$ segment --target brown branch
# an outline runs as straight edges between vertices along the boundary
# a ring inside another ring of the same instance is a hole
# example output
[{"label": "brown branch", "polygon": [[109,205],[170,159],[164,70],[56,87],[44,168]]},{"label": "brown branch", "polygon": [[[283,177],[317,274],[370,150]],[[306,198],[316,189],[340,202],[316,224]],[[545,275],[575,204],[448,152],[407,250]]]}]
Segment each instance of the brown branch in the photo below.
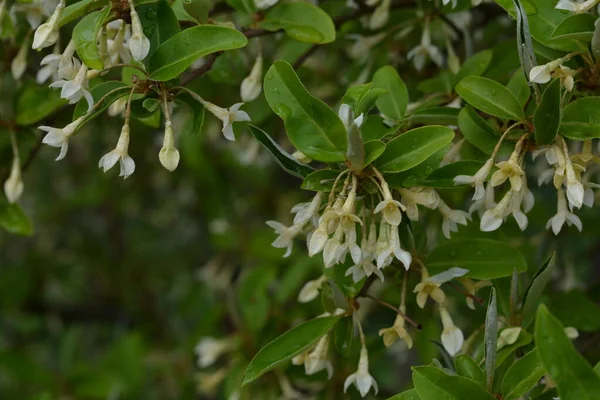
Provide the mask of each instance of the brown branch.
[{"label": "brown branch", "polygon": [[312,46],[298,57],[291,66],[295,69],[296,69],[300,67],[318,48],[318,44],[316,44]]},{"label": "brown branch", "polygon": [[422,325],[413,320],[404,313],[398,308],[387,302],[377,299],[371,295],[370,294],[366,294],[362,297],[370,298],[369,299],[374,301],[379,304],[388,308],[395,311],[398,314],[403,317],[403,318],[417,329],[422,331]]},{"label": "brown branch", "polygon": [[181,82],[181,86],[185,86],[197,78],[201,76],[207,72],[212,69],[216,60],[221,53],[214,53],[207,56],[206,60],[204,65],[197,69],[192,71],[184,77],[183,77]]}]

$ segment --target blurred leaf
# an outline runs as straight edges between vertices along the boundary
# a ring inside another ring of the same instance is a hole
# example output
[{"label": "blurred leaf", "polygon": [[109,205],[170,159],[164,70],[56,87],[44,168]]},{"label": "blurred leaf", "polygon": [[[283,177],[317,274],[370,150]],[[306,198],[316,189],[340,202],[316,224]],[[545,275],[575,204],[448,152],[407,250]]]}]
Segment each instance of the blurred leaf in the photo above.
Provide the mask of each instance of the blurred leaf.
[{"label": "blurred leaf", "polygon": [[6,200],[0,199],[0,226],[10,233],[25,236],[31,236],[34,231],[32,223],[18,204],[9,204]]},{"label": "blurred leaf", "polygon": [[527,327],[533,319],[534,315],[538,302],[538,300],[552,275],[555,264],[556,255],[554,253],[539,269],[534,276],[523,297],[524,298],[522,312],[521,311],[524,321],[523,326]]},{"label": "blurred leaf", "polygon": [[534,349],[516,362],[509,368],[502,381],[502,388],[503,398],[507,400],[515,400],[520,398],[535,386],[546,371],[540,360],[536,350]]},{"label": "blurred leaf", "polygon": [[486,381],[486,388],[491,391],[494,380],[494,373],[496,366],[497,347],[498,335],[498,319],[495,288],[492,287],[486,313],[485,326],[485,334],[484,338],[485,346],[485,359]]},{"label": "blurred leaf", "polygon": [[420,366],[418,367],[413,367],[413,382],[420,398],[423,400],[439,400],[443,399],[452,400],[462,400],[466,399],[475,400],[492,400],[496,399],[481,386],[471,380],[461,376],[452,376],[435,367],[429,366]]},{"label": "blurred leaf", "polygon": [[334,41],[336,37],[336,32],[335,27],[331,18],[328,14],[318,7],[312,4],[304,2],[294,2],[290,3],[279,3],[268,11],[264,19],[258,26],[269,31],[276,31],[282,29],[292,38],[300,42],[319,44],[329,43]]}]

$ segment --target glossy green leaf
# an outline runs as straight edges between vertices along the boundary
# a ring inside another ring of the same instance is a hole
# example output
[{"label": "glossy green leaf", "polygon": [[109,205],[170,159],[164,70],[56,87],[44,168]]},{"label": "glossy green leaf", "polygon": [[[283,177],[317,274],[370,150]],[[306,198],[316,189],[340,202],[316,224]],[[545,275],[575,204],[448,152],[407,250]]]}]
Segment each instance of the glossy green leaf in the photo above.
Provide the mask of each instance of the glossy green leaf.
[{"label": "glossy green leaf", "polygon": [[486,389],[492,390],[492,385],[494,381],[494,373],[496,366],[498,331],[498,317],[496,295],[495,288],[492,287],[486,313],[484,338],[485,350]]},{"label": "glossy green leaf", "polygon": [[530,29],[532,37],[545,46],[554,49],[568,52],[575,51],[587,52],[587,46],[583,43],[579,41],[571,39],[553,38],[553,34],[562,21],[569,17],[570,13],[561,10],[555,9],[556,4],[554,2],[545,0],[530,0],[536,5],[537,13],[528,16]]},{"label": "glossy green leaf", "polygon": [[183,7],[187,13],[199,23],[203,24],[207,22],[208,17],[211,6],[210,0],[182,0]]},{"label": "glossy green leaf", "polygon": [[422,400],[495,400],[495,398],[481,386],[475,382],[462,376],[453,376],[448,374],[434,366],[420,366],[418,367],[413,367],[413,382],[418,394]]},{"label": "glossy green leaf", "polygon": [[460,161],[440,167],[434,171],[424,180],[420,182],[420,185],[439,188],[454,188],[459,186],[454,184],[454,177],[461,175],[474,175],[483,165],[483,163],[478,161],[464,160],[466,161]]},{"label": "glossy green leaf", "polygon": [[497,368],[504,364],[505,361],[518,349],[531,343],[533,338],[531,334],[523,329],[522,328],[517,339],[513,344],[503,346],[497,353],[496,362],[496,368]]},{"label": "glossy green leaf", "polygon": [[0,226],[8,232],[12,234],[27,236],[31,236],[34,231],[32,223],[22,209],[18,204],[10,204],[5,200],[0,198]]},{"label": "glossy green leaf", "polygon": [[264,19],[260,24],[261,28],[271,31],[284,30],[288,36],[300,42],[317,44],[321,44],[333,42],[336,37],[336,33],[334,24],[330,16],[320,8],[312,4],[305,2],[292,2],[288,3],[280,3],[268,11]]},{"label": "glossy green leaf", "polygon": [[525,293],[523,296],[524,300],[521,314],[524,321],[524,326],[527,326],[533,319],[535,311],[537,307],[538,300],[552,275],[555,264],[555,254],[553,254],[551,258],[542,265],[536,273]]},{"label": "glossy green leaf", "polygon": [[467,239],[458,239],[445,241],[430,252],[426,264],[431,274],[438,273],[453,267],[458,267],[468,269],[467,277],[478,279],[492,279],[511,276],[515,267],[518,272],[524,272],[527,268],[527,263],[521,252],[504,242],[480,238],[471,238]]},{"label": "glossy green leaf", "polygon": [[560,132],[565,136],[571,139],[578,140],[584,140],[596,138],[600,138],[600,97],[582,97],[568,104],[563,110],[563,116],[560,127]]},{"label": "glossy green leaf", "polygon": [[[474,146],[486,154],[491,155],[501,136],[472,108],[467,106],[461,110],[458,116],[458,126],[465,139]],[[510,154],[513,147],[505,141],[502,142],[499,154]]]},{"label": "glossy green leaf", "polygon": [[542,304],[538,309],[535,322],[535,341],[539,356],[547,372],[558,387],[558,391],[562,400],[594,400],[600,398],[600,377],[594,373],[592,367],[576,349],[571,341],[566,335],[562,325],[548,310],[546,306]]},{"label": "glossy green leaf", "polygon": [[173,36],[181,32],[177,18],[172,8],[167,0],[159,0],[153,3],[143,5],[136,8],[140,19],[145,36],[149,39],[150,45],[148,54],[144,61],[147,66],[153,54],[160,45]]},{"label": "glossy green leaf", "polygon": [[330,191],[332,188],[335,180],[340,173],[340,171],[336,171],[327,169],[318,170],[311,173],[306,176],[302,184],[301,183],[301,188],[306,190],[321,191]]},{"label": "glossy green leaf", "polygon": [[354,329],[353,318],[350,316],[341,319],[336,325],[334,329],[333,336],[333,341],[336,351],[341,355],[345,357],[350,357],[351,353],[354,336]]},{"label": "glossy green leaf", "polygon": [[72,36],[78,56],[89,68],[94,69],[102,70],[104,66],[103,60],[99,50],[97,37],[101,29],[107,21],[111,8],[110,6],[106,6],[103,10],[93,12],[87,15],[79,21],[73,30]]},{"label": "glossy green leaf", "polygon": [[493,54],[492,50],[484,50],[472,56],[466,60],[458,72],[456,76],[456,82],[460,82],[464,78],[471,75],[477,76],[481,76],[485,72],[489,65],[492,59]]},{"label": "glossy green leaf", "polygon": [[436,152],[426,160],[415,167],[399,173],[389,173],[383,174],[390,187],[410,187],[419,185],[424,180],[433,172],[438,169],[444,157],[451,145],[448,144]]},{"label": "glossy green leaf", "polygon": [[36,84],[32,81],[26,83],[19,93],[16,101],[15,122],[19,125],[25,126],[33,124],[45,118],[53,113],[61,107],[68,104],[67,100],[60,98],[60,91],[54,90],[46,86],[41,86]]},{"label": "glossy green leaf", "polygon": [[464,354],[456,357],[454,361],[457,374],[470,379],[477,383],[483,387],[486,385],[486,381],[485,374],[477,364],[470,356]]},{"label": "glossy green leaf", "polygon": [[204,121],[205,111],[204,106],[200,102],[195,99],[188,93],[182,91],[177,94],[177,101],[181,102],[187,105],[192,113],[192,123],[190,127],[186,133],[192,136],[196,136],[201,133]]},{"label": "glossy green leaf", "polygon": [[515,400],[520,398],[535,386],[546,371],[537,353],[536,348],[515,362],[507,371],[502,381],[502,392],[504,400]]},{"label": "glossy green leaf", "polygon": [[410,124],[437,125],[458,125],[458,117],[460,109],[448,107],[435,107],[414,112],[410,117]]},{"label": "glossy green leaf", "polygon": [[388,400],[421,400],[421,399],[416,390],[417,389],[410,389],[410,390],[400,393],[397,394],[387,399]]},{"label": "glossy green leaf", "polygon": [[242,387],[255,380],[267,372],[297,355],[307,350],[313,345],[335,325],[338,321],[340,317],[323,317],[311,320],[301,324],[293,328],[264,346],[255,356],[246,369],[242,382]]},{"label": "glossy green leaf", "polygon": [[[515,13],[513,0],[495,0],[496,4],[497,4],[503,8],[514,17]],[[530,0],[519,0],[525,11],[529,15],[537,13],[537,8],[535,4]]]},{"label": "glossy green leaf", "polygon": [[591,41],[594,34],[595,28],[594,24],[597,18],[597,17],[589,13],[583,13],[579,14],[573,14],[561,21],[552,34],[552,39],[572,39],[586,41]]},{"label": "glossy green leaf", "polygon": [[373,140],[380,139],[397,131],[399,126],[390,127],[383,123],[384,119],[378,115],[370,114],[372,115],[368,115],[361,126],[361,131],[363,139],[366,142]]},{"label": "glossy green leaf", "polygon": [[457,93],[467,102],[472,106],[488,114],[502,118],[520,121],[524,120],[525,118],[522,108],[515,96],[504,86],[492,80],[477,76],[468,76],[460,81],[456,87]]},{"label": "glossy green leaf", "polygon": [[108,4],[108,0],[81,0],[69,5],[62,11],[60,20],[59,25],[61,27],[81,17],[90,13],[90,12]]},{"label": "glossy green leaf", "polygon": [[524,73],[522,68],[519,68],[513,75],[507,84],[507,88],[517,99],[522,108],[524,108],[531,94],[529,84],[527,78]]},{"label": "glossy green leaf", "polygon": [[312,168],[304,164],[299,163],[296,159],[283,149],[264,131],[250,124],[249,129],[253,136],[274,156],[277,163],[288,173],[299,178],[305,178],[314,171]]},{"label": "glossy green leaf", "polygon": [[350,87],[342,99],[341,103],[349,105],[353,111],[355,116],[368,113],[370,109],[374,106],[377,100],[385,91],[385,89],[377,88],[373,88],[373,83],[366,83],[368,84],[357,85]]},{"label": "glossy green leaf", "polygon": [[301,82],[293,69],[286,61],[276,61],[266,73],[264,84],[264,91],[267,101],[274,112],[284,120],[286,131],[293,145],[300,151],[310,158],[319,161],[330,162],[345,161],[347,146],[347,134],[345,126],[334,111],[322,101],[310,95]]},{"label": "glossy green leaf", "polygon": [[374,140],[364,143],[365,156],[365,160],[364,164],[366,166],[373,162],[381,156],[386,149],[386,145],[382,141],[378,140]]},{"label": "glossy green leaf", "polygon": [[382,94],[377,100],[376,104],[379,110],[388,118],[396,120],[402,119],[405,115],[409,98],[406,86],[397,72],[394,67],[388,65],[383,67],[376,71],[373,77],[373,87],[386,90],[386,93]]},{"label": "glossy green leaf", "polygon": [[247,38],[237,30],[215,25],[203,25],[187,29],[175,35],[161,44],[150,58],[149,63],[150,79],[160,81],[166,81],[177,77],[195,61],[203,56],[220,51],[230,50],[246,46],[247,42]]},{"label": "glossy green leaf", "polygon": [[86,117],[80,126],[80,127],[106,110],[112,103],[121,98],[130,94],[132,87],[120,81],[108,81],[99,84],[90,89],[90,92],[95,102],[99,102],[103,97],[104,99],[88,116],[86,114],[88,107],[87,102],[79,102],[75,108],[73,115],[73,120],[85,115]]},{"label": "glossy green leaf", "polygon": [[407,132],[390,141],[387,146],[384,152],[377,160],[375,164],[381,172],[401,172],[412,168],[423,162],[436,152],[451,142],[454,137],[454,133],[449,127],[432,125],[414,129]]},{"label": "glossy green leaf", "polygon": [[543,94],[542,98],[536,109],[533,122],[534,122],[536,142],[540,145],[545,145],[553,142],[559,129],[561,117],[561,110],[560,106],[561,100],[561,88],[560,79],[554,79],[547,87]]}]

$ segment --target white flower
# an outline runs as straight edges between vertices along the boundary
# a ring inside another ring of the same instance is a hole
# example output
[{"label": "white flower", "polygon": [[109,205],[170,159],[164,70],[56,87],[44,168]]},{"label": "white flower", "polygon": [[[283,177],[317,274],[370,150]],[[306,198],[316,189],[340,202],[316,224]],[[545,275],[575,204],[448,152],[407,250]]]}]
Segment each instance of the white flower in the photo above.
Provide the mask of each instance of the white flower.
[{"label": "white flower", "polygon": [[295,224],[288,227],[276,221],[267,221],[266,224],[275,230],[278,235],[279,235],[272,244],[273,247],[280,248],[287,248],[284,258],[288,257],[291,253],[293,245],[293,241],[300,231],[302,227],[301,225]]},{"label": "white flower", "polygon": [[473,201],[475,201],[483,199],[485,195],[484,183],[492,168],[494,160],[491,158],[486,161],[486,162],[473,176],[463,175],[459,175],[454,178],[454,185],[460,185],[467,184],[472,186],[475,188],[475,192],[472,198]]},{"label": "white flower", "polygon": [[[19,12],[25,12],[27,21],[32,29],[36,29],[41,23],[43,16],[50,16],[54,11],[58,3],[57,1],[51,0],[34,0],[27,4],[23,3],[14,4],[12,10]],[[2,20],[2,13],[0,10],[0,20]]]},{"label": "white flower", "polygon": [[440,199],[438,205],[438,211],[442,214],[443,218],[442,225],[442,231],[444,235],[447,239],[450,239],[450,232],[456,232],[458,228],[457,224],[466,225],[468,220],[471,220],[471,216],[467,213],[461,210],[452,210],[444,201]]},{"label": "white flower", "polygon": [[574,167],[572,163],[568,157],[567,157],[565,165],[566,181],[566,192],[570,207],[572,208],[574,207],[579,208],[583,205],[584,193],[584,188],[579,176],[575,172]]},{"label": "white flower", "polygon": [[429,21],[426,19],[420,44],[407,53],[407,59],[412,59],[416,69],[420,71],[423,68],[428,57],[438,66],[442,66],[443,60],[441,53],[437,47],[431,44],[431,40],[429,28]]},{"label": "white flower", "polygon": [[180,160],[180,156],[179,151],[175,148],[174,143],[174,134],[171,120],[167,119],[165,123],[165,132],[163,140],[163,144],[161,149],[159,153],[159,159],[164,168],[172,172],[176,169],[178,165]]},{"label": "white flower", "polygon": [[397,226],[392,226],[382,221],[381,224],[386,224],[389,228],[389,240],[387,243],[387,248],[377,256],[377,267],[380,269],[389,264],[392,255],[403,264],[404,268],[408,270],[412,262],[412,256],[410,252],[406,251],[401,248],[398,230]]},{"label": "white flower", "polygon": [[68,150],[68,143],[69,139],[76,131],[83,120],[84,116],[77,119],[61,129],[47,126],[41,126],[37,128],[41,130],[47,132],[42,142],[49,145],[53,147],[61,148],[59,155],[56,159],[56,161],[62,160],[65,156]]},{"label": "white flower", "polygon": [[560,10],[564,10],[569,11],[576,13],[585,13],[592,9],[597,3],[598,5],[599,0],[587,0],[583,2],[578,2],[571,0],[559,0],[559,1],[555,8]]},{"label": "white flower", "polygon": [[443,326],[443,331],[441,336],[441,340],[444,347],[452,357],[455,355],[461,350],[464,340],[463,332],[457,327],[454,324],[451,317],[444,306],[440,306],[440,315],[442,320]]},{"label": "white flower", "polygon": [[[406,344],[409,349],[413,347],[413,343],[412,339],[408,333],[405,328],[405,319],[399,314],[397,314],[393,326],[389,328],[384,328],[379,331],[379,336],[383,336],[383,341],[385,346],[388,347],[395,343],[398,339],[402,339]],[[405,314],[405,307],[400,305],[400,311]]]},{"label": "white flower", "polygon": [[28,35],[21,45],[17,54],[11,63],[11,71],[12,75],[15,80],[19,80],[22,76],[26,69],[27,65],[27,58],[29,47],[29,35]]},{"label": "white flower", "polygon": [[563,58],[559,58],[541,66],[537,66],[532,68],[529,74],[529,81],[542,84],[549,82],[554,77],[559,78],[562,86],[568,91],[572,91],[574,84],[574,78],[575,72],[561,63],[568,61],[567,57]]},{"label": "white flower", "polygon": [[397,189],[402,197],[402,203],[405,207],[405,211],[409,219],[413,221],[417,221],[419,217],[418,204],[430,209],[434,209],[438,207],[439,200],[439,196],[436,191],[431,188],[415,186],[408,189],[401,188]]},{"label": "white flower", "polygon": [[443,5],[446,5],[450,3],[451,1],[452,3],[452,8],[455,8],[457,4],[457,0],[442,0]]},{"label": "white flower", "polygon": [[104,155],[99,161],[99,166],[105,172],[110,169],[120,160],[120,175],[125,179],[133,173],[135,169],[135,163],[132,158],[128,154],[128,149],[130,137],[130,131],[129,124],[125,123],[122,128],[122,130],[115,149]]},{"label": "white flower", "polygon": [[251,120],[248,114],[244,111],[240,111],[239,108],[245,103],[236,103],[228,109],[222,108],[206,101],[202,100],[202,103],[206,109],[222,121],[223,125],[222,132],[225,138],[231,141],[235,141],[235,137],[232,126],[233,122],[243,122]]},{"label": "white flower", "polygon": [[304,364],[305,368],[305,372],[308,376],[319,372],[324,369],[327,370],[329,380],[333,374],[333,367],[328,358],[330,339],[328,333],[322,337],[314,348],[293,358],[291,362],[295,365],[299,365]]},{"label": "white flower", "polygon": [[69,104],[74,104],[80,101],[82,97],[88,102],[88,111],[92,109],[94,102],[93,98],[90,92],[87,90],[88,86],[87,76],[88,68],[85,64],[82,64],[73,80],[61,80],[53,83],[49,86],[55,88],[61,88],[61,98],[69,100]]},{"label": "white flower", "polygon": [[338,112],[338,116],[345,126],[348,132],[354,124],[358,129],[362,125],[364,118],[364,114],[359,115],[358,117],[354,118],[353,112],[348,104],[341,104]]},{"label": "white flower", "polygon": [[463,276],[468,272],[468,270],[456,267],[454,267],[430,277],[429,277],[426,269],[422,269],[422,275],[421,282],[415,286],[414,293],[417,293],[417,303],[420,308],[424,308],[426,302],[429,296],[435,301],[439,303],[443,303],[445,299],[445,295],[443,291],[440,287],[442,284],[450,281],[455,278]]},{"label": "white flower", "polygon": [[260,94],[262,90],[261,80],[262,76],[263,62],[263,58],[261,54],[259,54],[254,63],[250,73],[242,82],[240,88],[240,94],[242,102],[246,103],[255,100]]},{"label": "white flower", "polygon": [[500,227],[509,211],[511,204],[514,192],[511,188],[505,195],[499,203],[494,207],[486,211],[481,218],[480,225],[480,230],[484,232],[488,232],[496,230]]},{"label": "white flower", "polygon": [[261,10],[269,8],[278,3],[279,0],[254,0],[254,2],[256,6],[259,10]]},{"label": "white flower", "polygon": [[305,284],[300,291],[298,297],[298,301],[301,303],[306,303],[311,301],[315,299],[319,295],[319,291],[328,278],[324,275],[314,280],[311,280],[305,283]]},{"label": "white flower", "polygon": [[4,183],[4,192],[9,203],[12,204],[17,202],[21,196],[24,188],[24,186],[21,175],[21,167],[20,162],[17,151],[13,156],[12,166],[9,177]]},{"label": "white flower", "polygon": [[133,4],[133,0],[129,0],[131,22],[132,34],[128,41],[128,45],[132,58],[136,61],[142,61],[148,55],[150,48],[150,44],[149,40],[145,35],[138,15]]},{"label": "white flower", "polygon": [[383,281],[384,277],[380,270],[374,265],[373,260],[373,256],[368,250],[367,241],[363,236],[362,242],[361,259],[360,263],[357,263],[353,266],[347,269],[345,276],[353,275],[352,276],[355,283],[366,277],[370,277],[373,273]]},{"label": "white flower", "polygon": [[484,197],[483,198],[472,203],[472,204],[469,208],[468,213],[471,214],[475,211],[477,211],[480,217],[488,210],[496,206],[494,195],[494,188],[489,181],[485,187]]},{"label": "white flower", "polygon": [[374,211],[376,213],[382,212],[383,219],[389,224],[393,226],[397,226],[401,223],[402,215],[400,209],[405,210],[406,208],[403,204],[398,201],[393,199],[392,195],[387,183],[383,180],[381,183],[383,199],[376,207]]},{"label": "white flower", "polygon": [[557,192],[558,197],[557,206],[557,213],[547,222],[546,229],[551,227],[554,234],[557,235],[561,230],[565,222],[570,226],[575,225],[581,233],[582,227],[582,223],[579,217],[569,211],[567,207],[567,203],[564,192],[561,188]]},{"label": "white flower", "polygon": [[511,328],[506,328],[501,331],[497,341],[497,350],[499,350],[505,346],[514,344],[517,340],[522,330],[522,327],[513,327]]},{"label": "white flower", "polygon": [[53,45],[58,40],[59,32],[59,24],[61,15],[65,5],[65,0],[60,0],[54,11],[48,20],[48,21],[38,27],[35,32],[32,47],[32,49],[37,50]]},{"label": "white flower", "polygon": [[321,204],[323,193],[318,191],[317,193],[311,202],[301,203],[297,204],[291,209],[291,213],[295,213],[296,214],[293,221],[294,224],[300,224],[304,223],[308,221],[317,215],[319,209]]},{"label": "white flower", "polygon": [[347,377],[344,384],[344,392],[346,392],[349,386],[354,383],[356,387],[359,391],[362,397],[365,397],[371,388],[373,387],[376,395],[378,392],[378,386],[376,382],[373,377],[369,374],[368,367],[369,369],[368,353],[366,347],[363,346],[361,349],[358,367],[358,371],[354,373]]},{"label": "white flower", "polygon": [[579,331],[576,328],[572,327],[566,327],[565,326],[564,331],[568,338],[572,340],[576,339],[579,335]]},{"label": "white flower", "polygon": [[235,338],[218,339],[211,337],[203,337],[197,344],[195,347],[195,352],[198,358],[197,363],[198,367],[203,368],[207,367],[215,363],[218,358],[223,354],[235,348],[237,344]]},{"label": "white flower", "polygon": [[[65,49],[62,54],[57,54],[56,47],[55,48],[55,52],[44,57],[41,62],[41,65],[44,66],[40,71],[37,79],[39,83],[45,82],[51,75],[56,75],[57,79],[54,80],[62,79],[71,80],[75,78],[81,66],[79,60],[73,57],[75,50],[75,43],[71,40]],[[42,75],[41,70],[46,69],[46,70]]]},{"label": "white flower", "polygon": [[377,7],[374,11],[369,21],[369,28],[372,30],[376,30],[383,27],[387,23],[389,19],[389,15],[391,3],[391,0],[383,0]]},{"label": "white flower", "polygon": [[123,63],[129,63],[131,59],[131,54],[128,46],[125,42],[127,31],[128,24],[127,26],[122,20],[112,21],[113,22],[121,22],[121,23],[114,38],[107,41],[107,45],[112,64],[117,64],[120,58]]},{"label": "white flower", "polygon": [[309,258],[317,254],[323,250],[326,244],[329,237],[325,225],[320,223],[316,230],[312,234],[309,240],[308,246],[309,254]]},{"label": "white flower", "polygon": [[356,34],[352,34],[347,36],[348,38],[356,40],[355,42],[350,48],[348,52],[351,58],[358,60],[362,60],[368,58],[371,53],[371,49],[379,43],[386,37],[386,33],[384,32],[371,36],[363,36]]},{"label": "white flower", "polygon": [[497,170],[492,176],[490,181],[494,187],[498,186],[505,182],[508,178],[510,182],[511,188],[515,191],[519,191],[523,185],[524,173],[518,161],[517,162],[519,154],[515,151],[508,161],[503,161],[496,164]]}]

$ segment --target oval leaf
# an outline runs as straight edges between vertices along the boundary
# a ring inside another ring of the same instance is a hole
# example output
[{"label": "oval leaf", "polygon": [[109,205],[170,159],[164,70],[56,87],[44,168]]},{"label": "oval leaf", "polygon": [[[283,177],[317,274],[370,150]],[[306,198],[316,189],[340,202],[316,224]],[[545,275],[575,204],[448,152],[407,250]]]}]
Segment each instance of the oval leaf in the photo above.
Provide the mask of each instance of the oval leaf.
[{"label": "oval leaf", "polygon": [[466,60],[458,72],[456,76],[456,82],[460,82],[464,78],[471,75],[478,76],[482,75],[488,67],[492,59],[493,54],[492,50],[484,50],[472,56]]},{"label": "oval leaf", "polygon": [[582,13],[568,16],[568,17],[561,21],[552,34],[552,39],[573,39],[578,40],[591,41],[594,34],[595,28],[594,24],[597,17],[589,13]]},{"label": "oval leaf", "polygon": [[418,128],[409,131],[392,140],[388,143],[384,152],[375,163],[378,169],[383,172],[400,172],[405,171],[418,165],[426,160],[436,152],[451,142],[454,137],[454,133],[449,127],[432,125]]},{"label": "oval leaf", "polygon": [[460,81],[456,87],[457,93],[467,102],[472,106],[488,114],[502,118],[510,119],[520,121],[525,119],[522,107],[512,93],[504,86],[492,80],[477,76],[468,76]]},{"label": "oval leaf", "polygon": [[105,67],[99,50],[97,38],[100,30],[104,25],[107,20],[111,7],[107,5],[103,10],[92,12],[79,21],[73,30],[72,37],[77,53],[81,59],[89,68],[102,70]]},{"label": "oval leaf", "polygon": [[533,320],[534,312],[536,308],[537,302],[552,274],[555,263],[555,254],[553,254],[551,258],[542,265],[536,273],[532,280],[523,297],[524,299],[523,307],[521,313],[524,320],[524,326],[527,326],[529,322]]},{"label": "oval leaf", "polygon": [[[458,126],[465,139],[474,146],[486,154],[491,155],[501,136],[472,108],[467,106],[461,110],[458,116]],[[511,154],[513,147],[505,141],[503,141],[499,154]]]},{"label": "oval leaf", "polygon": [[455,360],[455,364],[456,372],[460,375],[470,379],[482,386],[485,386],[486,383],[485,374],[473,359],[467,355],[459,355]]},{"label": "oval leaf", "polygon": [[100,114],[110,106],[115,101],[129,94],[132,87],[120,81],[108,81],[99,84],[90,89],[90,93],[97,103],[106,95],[111,93],[87,115],[86,115],[88,106],[86,102],[79,102],[75,108],[73,115],[73,120],[85,115],[86,117],[78,129],[86,123]]},{"label": "oval leaf", "polygon": [[534,349],[516,362],[508,369],[502,381],[502,392],[505,400],[514,400],[518,399],[527,392],[537,385],[539,379],[543,376],[546,371],[540,360],[536,350]]},{"label": "oval leaf", "polygon": [[191,65],[193,62],[202,57],[215,52],[240,48],[246,46],[247,42],[247,38],[237,30],[215,25],[203,25],[187,29],[175,35],[160,45],[156,50],[150,59],[149,63],[150,79],[160,81],[166,81],[175,78]]},{"label": "oval leaf", "polygon": [[560,132],[565,136],[571,139],[578,140],[586,140],[600,137],[600,97],[585,97],[576,100],[567,105],[563,110],[563,116],[560,127]]},{"label": "oval leaf", "polygon": [[311,320],[304,323],[293,328],[269,343],[260,350],[252,360],[246,370],[242,382],[242,386],[246,385],[282,363],[307,350],[332,328],[339,319],[339,317],[323,317]]},{"label": "oval leaf", "polygon": [[280,3],[271,9],[267,14],[265,18],[259,25],[264,29],[270,31],[284,30],[288,36],[300,42],[317,44],[321,44],[333,42],[336,37],[336,33],[334,23],[329,15],[318,7],[312,4],[305,2],[291,2],[289,3]]},{"label": "oval leaf", "polygon": [[398,120],[402,119],[405,115],[407,105],[409,100],[407,88],[394,67],[390,66],[384,66],[375,72],[373,79],[373,87],[387,90],[377,99],[376,104],[379,110],[387,117],[391,119]]},{"label": "oval leaf", "polygon": [[560,125],[561,115],[560,101],[561,101],[560,79],[554,79],[547,87],[543,94],[541,101],[538,105],[534,115],[534,122],[536,142],[540,145],[550,144],[554,141]]},{"label": "oval leaf", "polygon": [[152,55],[161,44],[181,31],[178,20],[172,8],[167,0],[159,0],[159,1],[141,6],[136,7],[145,36],[149,39],[150,45],[149,51],[144,63],[148,63]]},{"label": "oval leaf", "polygon": [[446,241],[432,250],[427,259],[427,267],[433,275],[453,267],[458,267],[468,269],[467,277],[478,279],[493,279],[511,276],[515,268],[519,273],[527,270],[527,263],[521,252],[504,242],[480,238],[472,238],[468,239],[458,239]]}]

